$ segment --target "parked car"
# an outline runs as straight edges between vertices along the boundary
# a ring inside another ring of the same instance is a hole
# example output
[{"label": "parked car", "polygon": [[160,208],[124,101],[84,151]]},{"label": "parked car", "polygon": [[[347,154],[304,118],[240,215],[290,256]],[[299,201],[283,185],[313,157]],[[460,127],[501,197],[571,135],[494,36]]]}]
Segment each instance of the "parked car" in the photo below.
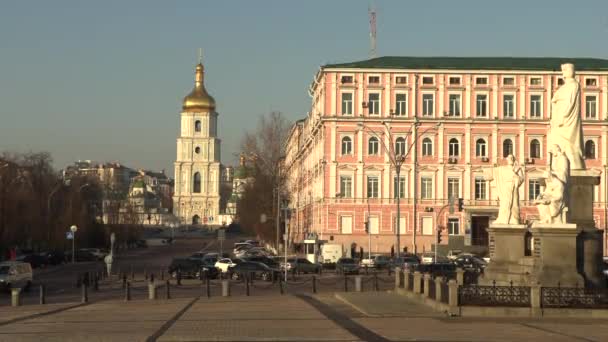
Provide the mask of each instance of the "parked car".
[{"label": "parked car", "polygon": [[248,276],[252,276],[254,279],[258,278],[267,281],[274,279],[272,278],[277,279],[281,276],[281,272],[277,269],[271,268],[264,264],[257,262],[243,262],[229,269],[230,278],[234,280],[243,279]]},{"label": "parked car", "polygon": [[483,272],[483,271],[487,265],[487,262],[481,258],[471,255],[464,254],[466,255],[461,255],[454,259],[453,262],[457,267],[464,269],[466,271]]},{"label": "parked car", "polygon": [[436,263],[434,262],[444,263],[449,262],[449,259],[443,256],[439,255],[438,256],[436,261],[435,258],[435,253],[433,252],[427,252],[422,255],[421,262],[423,264]]},{"label": "parked car", "polygon": [[413,267],[413,271],[417,271],[421,273],[430,273],[434,276],[440,276],[444,277],[453,278],[455,274],[456,270],[456,265],[451,262],[441,262],[439,263],[422,263]]},{"label": "parked car", "polygon": [[8,290],[11,288],[22,288],[26,290],[31,286],[33,279],[33,275],[32,268],[29,263],[17,261],[11,261],[7,262],[0,263],[0,288],[4,290]]},{"label": "parked car", "polygon": [[146,248],[148,247],[147,242],[146,240],[140,239],[135,242],[135,246],[138,248]]},{"label": "parked car", "polygon": [[95,256],[96,259],[99,260],[103,260],[108,253],[108,251],[104,249],[94,248],[83,248],[79,250],[81,251],[85,251],[90,253]]},{"label": "parked car", "polygon": [[267,250],[261,247],[253,247],[249,249],[247,249],[244,253],[244,257],[261,256],[266,256],[270,253]]},{"label": "parked car", "polygon": [[222,258],[217,261],[214,266],[221,272],[223,273],[227,273],[231,267],[233,267],[242,262],[242,261],[243,260],[239,259]]},{"label": "parked car", "polygon": [[233,249],[233,254],[235,254],[235,255],[239,252],[253,247],[251,244],[243,242],[239,242],[241,243],[235,243]]},{"label": "parked car", "polygon": [[179,272],[182,278],[186,278],[195,279],[200,277],[202,273],[207,273],[210,278],[216,278],[219,272],[214,266],[205,265],[204,263],[200,261],[187,258],[174,258],[171,263],[168,269],[169,274],[174,278],[177,278],[178,272]]},{"label": "parked car", "polygon": [[321,269],[321,265],[312,263],[305,258],[288,258],[287,263],[281,263],[281,269],[287,269],[287,271],[298,273],[319,273]]},{"label": "parked car", "polygon": [[196,260],[197,261],[202,262],[206,254],[207,253],[200,252],[196,252],[189,256],[188,259],[192,260]]},{"label": "parked car", "polygon": [[252,257],[248,257],[244,259],[245,261],[254,262],[260,262],[270,267],[270,268],[274,268],[279,269],[281,264],[274,259],[266,256],[254,256]]},{"label": "parked car", "polygon": [[42,252],[40,255],[44,257],[46,259],[46,263],[49,265],[56,265],[64,263],[67,261],[65,253],[61,251],[52,251],[48,252]]},{"label": "parked car", "polygon": [[39,254],[35,254],[31,253],[33,254],[29,254],[21,255],[15,259],[17,260],[16,261],[24,262],[30,264],[32,269],[33,268],[42,268],[46,267],[48,263],[47,259],[43,256]]},{"label": "parked car", "polygon": [[455,260],[459,255],[463,254],[463,251],[459,249],[454,249],[456,250],[449,250],[446,256],[449,260]]},{"label": "parked car", "polygon": [[402,268],[403,270],[407,270],[419,264],[420,264],[420,259],[418,256],[411,254],[396,258],[391,259],[391,262],[389,267],[393,268],[398,267]]},{"label": "parked car", "polygon": [[[96,256],[89,252],[85,250],[76,250],[74,254],[75,260],[77,262],[85,262],[96,261],[98,260]],[[66,261],[71,263],[72,259],[72,251],[70,250],[64,253],[66,256]]]},{"label": "parked car", "polygon": [[250,245],[255,247],[256,246],[260,246],[260,242],[256,240],[247,240],[244,242],[250,244]]},{"label": "parked car", "polygon": [[359,266],[357,262],[353,259],[351,258],[340,258],[336,263],[336,273],[341,274],[358,274],[359,272]]}]

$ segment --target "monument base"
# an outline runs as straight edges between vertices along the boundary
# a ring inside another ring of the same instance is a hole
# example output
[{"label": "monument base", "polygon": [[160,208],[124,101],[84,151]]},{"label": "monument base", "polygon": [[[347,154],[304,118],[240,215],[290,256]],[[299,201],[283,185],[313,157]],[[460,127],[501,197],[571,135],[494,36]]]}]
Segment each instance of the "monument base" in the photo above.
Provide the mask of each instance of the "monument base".
[{"label": "monument base", "polygon": [[494,285],[503,286],[512,284],[519,285],[528,283],[527,275],[530,270],[522,268],[520,261],[525,255],[525,250],[527,225],[499,224],[492,223],[487,230],[489,234],[489,240],[490,262],[484,271],[484,273],[478,280],[479,285]]}]

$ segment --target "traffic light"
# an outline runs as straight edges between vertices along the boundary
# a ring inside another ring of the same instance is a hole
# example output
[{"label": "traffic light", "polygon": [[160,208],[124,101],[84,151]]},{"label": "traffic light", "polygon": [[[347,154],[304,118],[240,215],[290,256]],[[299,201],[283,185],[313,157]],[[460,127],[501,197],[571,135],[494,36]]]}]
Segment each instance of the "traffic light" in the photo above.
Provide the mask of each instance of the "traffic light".
[{"label": "traffic light", "polygon": [[459,198],[458,201],[458,210],[459,212],[463,211],[464,203],[464,202],[463,198]]},{"label": "traffic light", "polygon": [[442,231],[443,229],[439,227],[438,226],[437,233],[437,244],[440,244],[442,239]]}]

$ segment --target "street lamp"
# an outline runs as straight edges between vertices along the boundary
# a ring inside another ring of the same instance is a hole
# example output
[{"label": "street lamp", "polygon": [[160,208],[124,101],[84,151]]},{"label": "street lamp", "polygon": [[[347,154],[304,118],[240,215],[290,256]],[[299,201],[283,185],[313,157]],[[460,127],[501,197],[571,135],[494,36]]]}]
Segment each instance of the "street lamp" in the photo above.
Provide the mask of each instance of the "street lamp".
[{"label": "street lamp", "polygon": [[[402,166],[412,149],[417,143],[418,137],[430,130],[438,128],[441,124],[440,122],[436,125],[428,128],[419,134],[416,133],[415,129],[421,125],[420,124],[415,117],[415,120],[406,132],[407,137],[416,134],[407,148],[403,147],[398,151],[395,150],[392,132],[390,127],[387,121],[381,121],[387,133],[389,140],[388,146],[382,138],[382,133],[378,132],[361,122],[357,124],[359,130],[366,130],[378,138],[389,158],[390,163],[394,167],[396,176],[396,187],[397,193],[395,194],[397,211],[396,220],[396,227],[395,231],[396,241],[396,257],[400,258],[400,206],[401,188],[400,175]],[[414,253],[416,252],[415,243],[415,225],[416,219],[414,216],[413,242],[414,246]],[[416,183],[416,171],[417,163],[414,161],[414,183]],[[369,210],[369,198],[368,200],[368,212]],[[370,246],[371,244],[371,234],[370,236]],[[416,204],[414,200],[414,207]],[[416,195],[414,194],[414,199]]]},{"label": "street lamp", "polygon": [[72,263],[75,263],[75,245],[76,233],[78,229],[79,228],[75,225],[72,225],[70,228],[71,233],[72,231]]}]

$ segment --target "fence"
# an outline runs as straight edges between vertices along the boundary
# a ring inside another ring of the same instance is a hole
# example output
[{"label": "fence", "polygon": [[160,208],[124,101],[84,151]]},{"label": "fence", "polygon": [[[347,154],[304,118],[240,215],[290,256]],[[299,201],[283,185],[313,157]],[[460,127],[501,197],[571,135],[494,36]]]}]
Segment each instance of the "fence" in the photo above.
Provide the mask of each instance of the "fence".
[{"label": "fence", "polygon": [[541,288],[541,306],[544,308],[608,308],[608,289],[587,289],[580,287],[571,288],[567,287],[561,287],[559,283],[557,287],[545,287]]},{"label": "fence", "polygon": [[497,285],[487,286],[472,285],[470,286],[460,286],[458,290],[458,301],[459,305],[492,306],[525,307],[531,307],[531,288],[527,286],[495,286]]}]

